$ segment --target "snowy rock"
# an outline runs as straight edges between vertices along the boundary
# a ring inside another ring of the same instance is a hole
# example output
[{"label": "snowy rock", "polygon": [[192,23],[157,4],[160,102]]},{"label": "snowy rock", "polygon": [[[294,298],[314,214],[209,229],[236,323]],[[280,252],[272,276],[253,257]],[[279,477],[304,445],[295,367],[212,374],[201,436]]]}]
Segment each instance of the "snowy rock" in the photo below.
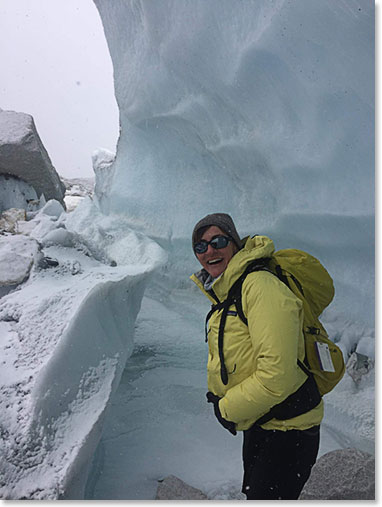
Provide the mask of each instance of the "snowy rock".
[{"label": "snowy rock", "polygon": [[4,174],[9,174],[17,177],[29,184],[35,189],[38,197],[43,193],[46,199],[55,199],[63,203],[65,188],[53,166],[46,150],[43,145],[38,133],[32,117],[29,114],[0,110],[0,172]]},{"label": "snowy rock", "polygon": [[158,481],[159,483],[155,500],[207,500],[207,496],[199,490],[187,484],[177,477],[172,475],[171,475],[160,481]]},{"label": "snowy rock", "polygon": [[373,360],[366,356],[357,352],[353,352],[349,358],[346,365],[346,372],[353,378],[354,382],[359,383],[362,377],[363,376],[369,373],[369,372],[374,366]]},{"label": "snowy rock", "polygon": [[304,487],[299,498],[301,500],[375,500],[375,460],[373,456],[369,454],[353,448],[334,450],[320,457],[312,469],[311,475]]},{"label": "snowy rock", "polygon": [[42,213],[46,215],[54,217],[59,218],[61,214],[65,211],[63,207],[60,202],[56,201],[58,200],[50,199],[44,206],[40,211],[40,213]]},{"label": "snowy rock", "polygon": [[1,213],[0,222],[0,231],[11,232],[18,232],[18,228],[17,225],[19,221],[26,221],[26,213],[24,209],[11,208],[6,210]]},{"label": "snowy rock", "polygon": [[31,238],[19,235],[8,235],[4,236],[0,236],[0,286],[18,285],[27,279],[34,261],[38,256],[40,248],[38,242]]}]

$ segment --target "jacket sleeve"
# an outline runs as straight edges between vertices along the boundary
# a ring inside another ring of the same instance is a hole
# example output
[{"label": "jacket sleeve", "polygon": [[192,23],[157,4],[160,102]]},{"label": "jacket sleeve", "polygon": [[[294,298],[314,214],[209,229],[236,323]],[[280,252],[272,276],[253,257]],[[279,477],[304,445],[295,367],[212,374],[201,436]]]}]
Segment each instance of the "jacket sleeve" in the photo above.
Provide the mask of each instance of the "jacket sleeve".
[{"label": "jacket sleeve", "polygon": [[304,375],[297,365],[297,359],[302,342],[303,309],[301,301],[275,276],[269,272],[261,271],[248,276],[243,285],[242,292],[243,309],[248,321],[249,332],[254,352],[253,363],[253,373],[240,383],[229,389],[219,403],[219,407],[224,418],[235,423],[246,420],[256,420],[267,412],[276,404],[281,402],[300,387],[305,379]]}]

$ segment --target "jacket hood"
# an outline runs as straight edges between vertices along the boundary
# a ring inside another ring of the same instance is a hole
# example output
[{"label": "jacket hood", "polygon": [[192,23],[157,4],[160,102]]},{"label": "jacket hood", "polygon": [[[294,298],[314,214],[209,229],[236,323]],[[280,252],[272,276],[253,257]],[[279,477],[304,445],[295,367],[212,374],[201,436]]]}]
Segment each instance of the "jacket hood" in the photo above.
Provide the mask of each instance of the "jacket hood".
[{"label": "jacket hood", "polygon": [[[249,264],[255,260],[272,256],[275,250],[273,241],[269,238],[265,236],[257,236],[249,237],[243,239],[244,247],[235,254],[230,261],[226,269],[222,274],[212,285],[212,289],[219,301],[224,301],[228,294],[229,289],[244,271]],[[202,269],[190,277],[208,298],[215,303],[213,296],[204,289],[204,284],[208,277],[208,273]]]}]

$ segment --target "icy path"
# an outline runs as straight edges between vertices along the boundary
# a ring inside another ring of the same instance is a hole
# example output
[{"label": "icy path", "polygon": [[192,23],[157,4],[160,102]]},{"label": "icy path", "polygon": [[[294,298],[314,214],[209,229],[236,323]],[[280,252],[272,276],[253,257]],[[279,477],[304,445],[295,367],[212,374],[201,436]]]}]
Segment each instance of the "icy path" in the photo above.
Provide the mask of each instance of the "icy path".
[{"label": "icy path", "polygon": [[[203,323],[208,304],[198,292],[191,290],[177,290],[167,295],[157,287],[147,291],[136,325],[135,349],[128,362],[108,415],[102,439],[95,458],[87,489],[86,499],[154,499],[157,487],[157,480],[172,474],[204,492],[212,499],[244,499],[240,492],[242,471],[241,454],[242,435],[234,437],[216,423],[210,406],[205,402],[206,382],[205,368],[207,356],[206,345],[203,338]],[[348,446],[350,442],[324,424],[322,428],[320,455],[334,449]]]}]

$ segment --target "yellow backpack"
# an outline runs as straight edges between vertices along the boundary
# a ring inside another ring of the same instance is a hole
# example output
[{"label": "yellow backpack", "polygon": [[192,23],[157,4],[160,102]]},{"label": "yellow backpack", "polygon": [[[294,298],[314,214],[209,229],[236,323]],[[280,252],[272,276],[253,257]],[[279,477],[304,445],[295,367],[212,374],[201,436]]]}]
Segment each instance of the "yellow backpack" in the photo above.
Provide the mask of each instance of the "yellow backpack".
[{"label": "yellow backpack", "polygon": [[321,396],[331,391],[344,375],[345,367],[343,356],[340,348],[330,340],[326,331],[319,319],[320,315],[333,299],[335,291],[332,278],[320,262],[313,256],[303,251],[295,249],[285,249],[274,253],[268,264],[268,269],[284,282],[303,303],[304,313],[304,332],[306,357],[305,362],[307,367],[313,375]]}]

